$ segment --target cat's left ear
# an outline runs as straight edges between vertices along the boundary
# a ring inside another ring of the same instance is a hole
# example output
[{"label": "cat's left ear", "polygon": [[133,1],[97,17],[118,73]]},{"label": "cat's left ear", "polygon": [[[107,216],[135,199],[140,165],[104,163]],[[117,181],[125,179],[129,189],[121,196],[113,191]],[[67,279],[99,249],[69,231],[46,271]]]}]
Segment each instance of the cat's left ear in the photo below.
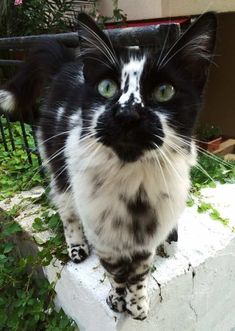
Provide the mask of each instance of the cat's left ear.
[{"label": "cat's left ear", "polygon": [[84,13],[80,13],[77,20],[79,29],[78,33],[82,43],[82,48],[84,49],[85,53],[90,52],[97,52],[101,55],[105,57],[110,63],[115,65],[117,61],[113,48],[112,44],[110,40],[107,36],[98,26],[92,18],[88,15]]},{"label": "cat's left ear", "polygon": [[177,57],[181,58],[185,68],[192,73],[194,79],[199,81],[206,78],[209,66],[212,61],[214,53],[216,37],[217,21],[216,16],[213,12],[208,12],[198,17],[191,25],[181,36],[168,53],[164,61],[163,65]]}]

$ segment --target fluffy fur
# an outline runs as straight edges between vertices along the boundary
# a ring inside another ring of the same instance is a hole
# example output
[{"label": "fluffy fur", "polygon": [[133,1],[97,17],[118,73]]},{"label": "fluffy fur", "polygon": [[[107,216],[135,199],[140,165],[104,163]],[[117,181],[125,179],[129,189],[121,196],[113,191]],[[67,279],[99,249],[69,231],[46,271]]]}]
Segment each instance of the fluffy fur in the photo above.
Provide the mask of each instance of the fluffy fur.
[{"label": "fluffy fur", "polygon": [[[156,249],[175,228],[179,217],[184,208],[190,186],[190,169],[196,160],[195,146],[192,138],[193,128],[200,108],[209,65],[213,52],[215,39],[216,21],[214,14],[209,13],[202,16],[167,49],[157,49],[153,47],[114,47],[109,39],[88,16],[82,13],[79,17],[79,24],[81,40],[81,51],[73,56],[57,43],[48,44],[33,50],[28,62],[24,65],[20,73],[0,93],[0,102],[5,110],[12,110],[13,101],[23,110],[23,103],[30,98],[29,104],[34,102],[45,81],[47,88],[44,104],[38,115],[38,139],[40,151],[45,164],[51,176],[51,185],[52,197],[59,211],[63,224],[70,257],[76,263],[85,259],[89,253],[89,243],[94,249],[109,276],[112,288],[107,300],[110,307],[119,312],[126,311],[136,319],[142,320],[146,318],[149,307],[147,288],[148,274]],[[104,78],[114,81],[117,87],[116,93],[110,99],[100,94],[97,86]],[[174,88],[175,94],[167,101],[159,101],[154,97],[155,89],[169,83]],[[29,117],[26,109],[22,116]]]}]

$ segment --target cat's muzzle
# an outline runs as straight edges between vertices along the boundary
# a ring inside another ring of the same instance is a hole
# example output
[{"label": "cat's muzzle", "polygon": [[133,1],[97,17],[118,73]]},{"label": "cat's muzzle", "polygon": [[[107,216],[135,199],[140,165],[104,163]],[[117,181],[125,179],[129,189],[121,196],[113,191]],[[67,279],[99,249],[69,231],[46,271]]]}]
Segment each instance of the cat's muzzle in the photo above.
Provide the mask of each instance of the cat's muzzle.
[{"label": "cat's muzzle", "polygon": [[101,143],[109,147],[111,147],[121,160],[125,162],[136,162],[146,151],[156,149],[162,145],[164,135],[161,123],[158,117],[147,109],[133,108],[135,107],[127,108],[123,108],[119,108],[111,111],[110,110],[105,112],[99,117],[97,127],[97,137]]}]

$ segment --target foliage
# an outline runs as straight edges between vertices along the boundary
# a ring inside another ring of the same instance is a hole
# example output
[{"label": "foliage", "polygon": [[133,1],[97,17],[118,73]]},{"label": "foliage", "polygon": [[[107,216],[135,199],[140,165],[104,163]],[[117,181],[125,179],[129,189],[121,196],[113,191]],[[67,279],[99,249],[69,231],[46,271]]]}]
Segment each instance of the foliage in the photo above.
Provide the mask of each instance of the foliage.
[{"label": "foliage", "polygon": [[44,249],[38,254],[41,259],[41,265],[48,265],[51,261],[53,257],[55,257],[62,262],[65,263],[69,261],[69,259],[65,242],[63,230],[62,223],[58,214],[59,213],[54,213],[50,214],[47,210],[39,217],[35,218],[33,225],[33,229],[36,233],[48,230],[52,230],[53,235],[51,235],[50,239],[44,243],[36,242],[40,246]]},{"label": "foliage", "polygon": [[[53,235],[48,246],[45,242],[43,249],[35,256],[21,256],[12,237],[17,233],[19,236],[22,232],[21,227],[4,212],[0,210],[0,217],[1,221],[0,226],[0,290],[1,294],[0,301],[0,330],[9,331],[16,331],[20,330],[29,331],[33,330],[42,331],[52,331],[56,330],[61,331],[71,331],[75,329],[72,321],[68,319],[62,310],[57,312],[54,305],[55,289],[55,283],[49,283],[45,278],[35,278],[36,271],[38,267],[47,265],[52,261],[53,255],[52,246],[56,250],[61,245],[65,250],[64,243],[64,239]],[[58,226],[58,216],[55,215],[47,218],[47,225],[53,228]]]},{"label": "foliage", "polygon": [[[76,18],[76,15],[73,0],[53,0],[49,1],[45,0],[25,0],[19,5],[15,6],[13,0],[1,0],[0,7],[0,36],[9,36],[28,35],[48,33],[55,33],[71,31],[71,29],[77,28],[68,17],[68,13],[70,13],[70,17]],[[101,26],[110,21],[117,23],[121,23],[126,21],[126,16],[123,11],[123,10],[118,7],[118,0],[113,0],[113,12],[111,17],[104,16],[98,11],[97,0],[96,0],[90,11],[90,15],[94,17]]]},{"label": "foliage", "polygon": [[97,4],[99,0],[95,0],[97,1],[94,1],[94,5],[92,10],[90,13],[90,15],[94,17],[94,18],[101,27],[104,27],[106,23],[113,22],[118,25],[119,25],[123,24],[126,20],[127,19],[127,15],[123,12],[123,10],[119,8],[118,4],[118,0],[112,0],[113,4],[113,7],[112,16],[108,17],[108,16],[101,15],[103,14],[99,12]]},{"label": "foliage", "polygon": [[200,200],[200,204],[199,204],[197,209],[198,213],[202,213],[209,212],[210,217],[214,220],[220,221],[222,224],[227,225],[229,224],[229,220],[225,218],[223,218],[218,210],[214,208],[212,204],[201,201]]},{"label": "foliage", "polygon": [[229,220],[223,217],[217,209],[210,203],[204,201],[201,193],[201,189],[207,187],[215,187],[217,183],[235,183],[235,162],[231,161],[224,161],[223,158],[215,156],[209,153],[204,153],[198,157],[198,165],[193,168],[191,172],[192,187],[191,191],[191,195],[186,204],[190,207],[196,205],[198,213],[208,213],[212,219],[220,222],[225,226],[229,225]]},{"label": "foliage", "polygon": [[[23,190],[27,190],[39,184],[43,184],[43,180],[42,176],[40,172],[40,167],[36,155],[32,154],[32,165],[29,163],[22,138],[22,133],[21,128],[19,123],[12,123],[11,126],[14,139],[15,146],[15,150],[5,151],[3,143],[0,137],[0,185],[1,189],[0,196],[0,200],[9,197],[13,196],[15,193]],[[32,149],[35,149],[35,144],[34,139],[32,135],[30,126],[25,125],[27,138],[29,145]],[[1,120],[3,124],[5,136],[10,150],[10,136],[5,119],[1,116]]]},{"label": "foliage", "polygon": [[65,32],[70,30],[70,24],[65,14],[69,12],[73,12],[73,0],[53,0],[49,1],[45,0],[24,0],[21,5],[15,6],[13,0],[3,0],[1,5],[0,20],[0,35],[5,36],[30,35],[35,34],[50,33]]},{"label": "foliage", "polygon": [[221,137],[222,133],[221,129],[219,127],[209,124],[200,124],[197,129],[196,134],[198,139],[204,141],[210,141],[217,138]]},{"label": "foliage", "polygon": [[192,182],[194,189],[200,189],[203,187],[209,186],[214,187],[216,182],[223,183],[221,184],[228,183],[235,183],[235,161],[226,161],[221,157],[213,155],[209,153],[204,153],[199,156],[198,161],[198,166],[194,167],[191,172],[191,176]]}]

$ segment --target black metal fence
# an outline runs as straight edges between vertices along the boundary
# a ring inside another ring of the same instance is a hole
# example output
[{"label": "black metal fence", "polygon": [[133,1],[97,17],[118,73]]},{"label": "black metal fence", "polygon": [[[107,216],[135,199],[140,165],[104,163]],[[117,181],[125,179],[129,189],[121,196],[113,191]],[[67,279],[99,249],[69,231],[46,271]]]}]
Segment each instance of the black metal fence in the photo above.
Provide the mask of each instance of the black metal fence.
[{"label": "black metal fence", "polygon": [[[29,126],[29,125],[26,126],[22,121],[18,121],[19,126],[21,131],[20,133],[21,137],[21,146],[20,146],[25,152],[27,156],[28,161],[31,165],[33,162],[32,158],[34,154],[35,155],[37,159],[39,165],[41,165],[41,159],[38,151],[35,134],[35,130],[33,125]],[[0,142],[3,146],[4,150],[7,152],[11,152],[16,150],[16,145],[15,141],[16,137],[14,128],[14,124],[11,123],[7,115],[1,115],[0,118],[0,131],[1,135],[0,138]],[[29,136],[33,138],[29,142]],[[19,134],[19,132],[17,132],[17,137]]]},{"label": "black metal fence", "polygon": [[[128,45],[153,45],[161,47],[164,43],[171,44],[172,42],[180,32],[180,28],[179,24],[171,23],[171,24],[149,25],[151,26],[124,28],[126,29],[116,29],[106,30],[113,42],[123,46]],[[19,66],[23,61],[11,57],[17,51],[26,51],[35,43],[46,40],[56,40],[61,42],[68,47],[75,47],[79,46],[79,39],[78,33],[73,32],[71,33],[51,34],[43,35],[19,37],[0,38],[0,63],[0,67],[5,69]],[[9,118],[5,115],[0,115],[0,134],[1,132],[0,142],[6,151],[14,151],[16,147],[15,142],[13,126]],[[37,148],[33,123],[31,124],[30,134],[33,138],[33,145],[29,145],[29,130],[21,120],[19,123],[21,129],[22,143],[22,147],[27,155],[28,162],[32,164],[32,156],[35,154],[40,165],[41,163],[40,157]],[[2,56],[1,54],[7,54],[7,56]]]}]

